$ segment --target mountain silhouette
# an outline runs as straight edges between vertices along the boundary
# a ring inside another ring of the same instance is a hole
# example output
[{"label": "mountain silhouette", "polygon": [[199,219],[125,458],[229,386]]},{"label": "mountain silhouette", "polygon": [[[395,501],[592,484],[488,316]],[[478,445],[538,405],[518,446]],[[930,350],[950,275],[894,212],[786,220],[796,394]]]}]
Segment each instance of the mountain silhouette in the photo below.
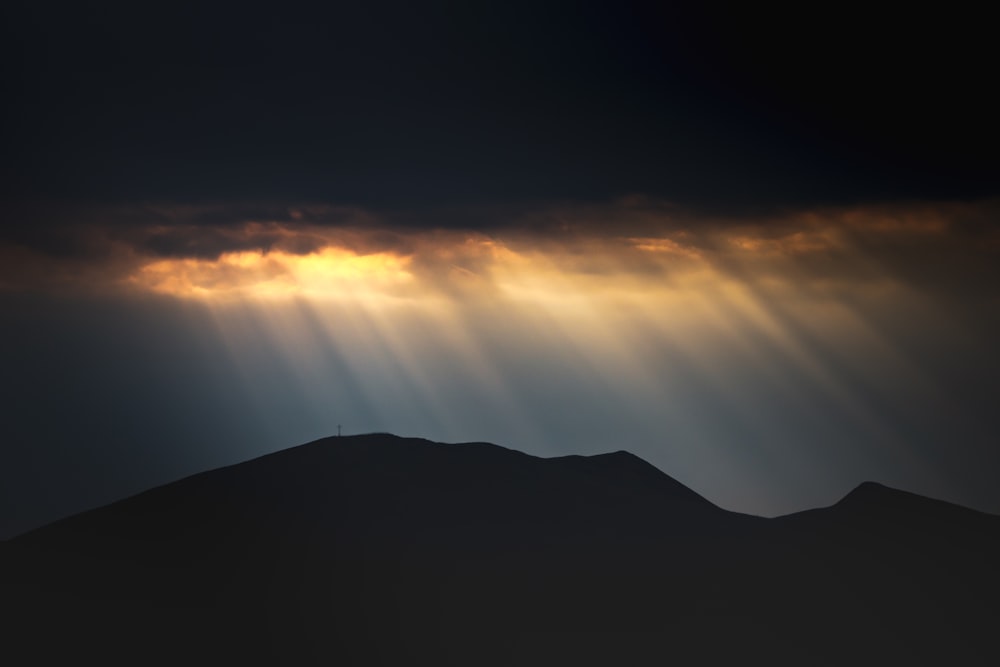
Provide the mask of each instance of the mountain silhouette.
[{"label": "mountain silhouette", "polygon": [[830,507],[768,520],[724,510],[628,452],[543,459],[487,443],[444,444],[386,434],[328,438],[186,478],[1,542],[3,637],[0,659],[11,664],[50,664],[67,656],[110,664],[282,664],[408,665],[711,664],[740,661],[786,664],[997,664],[1000,653],[993,636],[1000,611],[1000,518],[867,482]]}]

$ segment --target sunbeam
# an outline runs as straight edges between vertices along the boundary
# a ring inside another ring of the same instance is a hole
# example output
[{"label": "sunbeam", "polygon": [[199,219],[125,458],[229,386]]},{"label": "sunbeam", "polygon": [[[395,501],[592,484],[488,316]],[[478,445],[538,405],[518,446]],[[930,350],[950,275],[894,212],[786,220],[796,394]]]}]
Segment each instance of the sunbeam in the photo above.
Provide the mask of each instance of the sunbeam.
[{"label": "sunbeam", "polygon": [[[493,440],[543,454],[593,453],[626,446],[725,507],[762,514],[786,512],[793,497],[798,507],[826,504],[863,479],[880,477],[942,498],[970,488],[985,454],[948,452],[943,442],[959,433],[979,443],[985,418],[980,409],[954,399],[944,358],[927,343],[982,356],[983,348],[941,293],[926,287],[911,265],[888,247],[926,261],[932,249],[993,238],[956,232],[968,208],[809,211],[771,220],[682,220],[637,212],[630,203],[619,209],[562,212],[557,226],[526,229],[513,224],[492,234],[483,231],[339,226],[286,222],[95,231],[93,244],[107,241],[110,261],[102,273],[74,259],[74,288],[135,300],[161,299],[190,306],[188,318],[208,320],[232,379],[232,401],[246,405],[260,440],[236,445],[257,454],[290,439],[306,441],[332,432],[405,431],[444,441]],[[926,322],[924,339],[914,335],[911,321]],[[55,270],[40,286],[65,275]],[[610,224],[618,210],[621,228]]]}]

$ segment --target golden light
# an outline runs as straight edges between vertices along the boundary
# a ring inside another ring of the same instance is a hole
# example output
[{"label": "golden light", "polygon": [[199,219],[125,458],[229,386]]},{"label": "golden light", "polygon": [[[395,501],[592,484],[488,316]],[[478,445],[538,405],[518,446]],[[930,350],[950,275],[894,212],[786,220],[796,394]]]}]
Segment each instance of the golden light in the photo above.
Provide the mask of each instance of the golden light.
[{"label": "golden light", "polygon": [[177,297],[215,299],[238,298],[261,298],[266,299],[295,297],[368,298],[392,295],[402,296],[415,279],[409,268],[410,258],[386,253],[359,254],[343,248],[328,246],[310,254],[298,255],[280,251],[265,252],[249,251],[223,253],[216,259],[189,258],[156,260],[141,266],[127,281],[136,288]]},{"label": "golden light", "polygon": [[[559,419],[562,428],[597,429],[600,414],[620,432],[645,433],[652,451],[661,432],[684,443],[685,452],[737,483],[754,466],[827,476],[823,458],[779,445],[832,430],[854,433],[887,457],[930,479],[933,474],[865,397],[879,393],[892,403],[901,381],[920,402],[943,404],[932,382],[870,317],[902,305],[933,317],[933,303],[890,269],[895,258],[878,254],[901,238],[926,256],[948,237],[942,215],[847,211],[835,214],[807,213],[767,223],[742,222],[686,228],[626,227],[620,235],[569,225],[567,231],[538,235],[512,230],[494,236],[474,231],[396,231],[255,224],[216,231],[193,228],[191,242],[206,256],[160,257],[125,252],[119,282],[135,292],[166,296],[204,305],[231,354],[233,367],[246,368],[242,391],[259,392],[261,413],[273,408],[274,396],[254,378],[272,376],[257,369],[262,359],[277,357],[291,391],[321,417],[332,400],[361,407],[385,428],[430,433],[443,440],[479,439],[488,420],[502,440],[546,446],[546,420]],[[658,461],[679,476],[698,473],[681,458]],[[595,411],[577,416],[573,400]],[[235,249],[209,256],[210,249],[228,244]],[[470,405],[485,406],[474,417],[464,412]],[[587,432],[581,441],[596,443],[599,436]]]}]

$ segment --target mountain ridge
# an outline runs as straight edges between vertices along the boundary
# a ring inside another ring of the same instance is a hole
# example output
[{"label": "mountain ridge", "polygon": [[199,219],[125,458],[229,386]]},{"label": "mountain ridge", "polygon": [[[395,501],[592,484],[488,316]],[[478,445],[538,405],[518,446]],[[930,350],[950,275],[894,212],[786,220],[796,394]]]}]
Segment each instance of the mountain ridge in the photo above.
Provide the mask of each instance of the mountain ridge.
[{"label": "mountain ridge", "polygon": [[1000,593],[1000,518],[951,505],[943,514],[938,503],[879,485],[862,485],[833,506],[768,520],[721,509],[633,454],[621,450],[590,456],[538,457],[489,443],[442,443],[383,434],[325,438],[191,476],[23,534],[0,547],[0,612],[10,618],[8,654],[50,664],[61,646],[108,664],[242,661],[246,664],[494,665],[719,663],[759,654],[774,664],[800,665],[804,654],[815,664],[892,661],[994,664],[1000,653],[991,637]]},{"label": "mountain ridge", "polygon": [[[299,522],[314,523],[338,514],[337,507],[364,504],[371,515],[361,520],[370,527],[384,523],[383,532],[401,534],[426,521],[426,513],[444,512],[454,516],[464,514],[467,523],[475,523],[474,512],[502,526],[517,522],[542,526],[562,522],[618,522],[618,533],[632,527],[636,538],[652,529],[617,513],[622,505],[649,503],[661,506],[664,519],[686,520],[684,513],[731,515],[636,456],[623,450],[590,456],[538,457],[490,443],[441,443],[386,434],[367,434],[356,436],[332,436],[179,479],[89,511],[68,517],[15,537],[12,542],[91,541],[98,535],[120,539],[168,539],[182,539],[185,529],[199,522],[212,525],[211,519],[194,518],[199,511],[223,517],[230,528],[252,522],[282,532]],[[140,517],[166,517],[187,502],[186,519],[176,518],[169,527],[140,525]],[[349,523],[337,526],[343,531],[353,529]],[[684,512],[671,511],[676,504],[685,507]],[[199,533],[204,540],[210,528],[206,527]],[[478,539],[489,539],[480,529]],[[301,530],[319,530],[302,524]]]},{"label": "mountain ridge", "polygon": [[[676,500],[682,498],[691,503],[706,503],[720,509],[717,505],[635,454],[623,449],[589,455],[535,456],[512,448],[481,441],[442,443],[416,437],[399,436],[391,433],[368,433],[350,436],[326,436],[296,446],[267,453],[242,461],[198,472],[133,494],[104,505],[64,517],[20,533],[0,542],[13,541],[72,519],[77,516],[149,494],[176,484],[189,484],[248,465],[256,466],[288,458],[290,454],[312,454],[333,447],[362,447],[375,445],[383,448],[414,445],[435,447],[476,449],[494,456],[509,455],[557,464],[581,462],[581,469],[596,469],[626,471],[633,473],[631,480],[650,485],[660,483],[664,492],[669,485]],[[794,512],[769,518],[769,520],[783,520],[806,514],[851,507],[859,508],[866,503],[878,503],[888,501],[897,508],[906,502],[918,502],[972,512],[986,516],[997,516],[992,514],[947,501],[930,498],[870,480],[860,483],[831,505]],[[722,509],[730,514],[765,519],[756,515]]]}]

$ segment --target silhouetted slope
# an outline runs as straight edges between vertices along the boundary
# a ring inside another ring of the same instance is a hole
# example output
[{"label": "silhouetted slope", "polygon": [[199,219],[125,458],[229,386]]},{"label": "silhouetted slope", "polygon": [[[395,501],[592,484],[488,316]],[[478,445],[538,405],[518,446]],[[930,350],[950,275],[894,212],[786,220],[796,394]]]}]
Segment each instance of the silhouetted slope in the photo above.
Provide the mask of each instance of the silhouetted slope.
[{"label": "silhouetted slope", "polygon": [[[729,514],[643,461],[625,452],[589,457],[538,458],[487,443],[442,444],[385,434],[320,440],[232,466],[199,474],[93,511],[77,515],[22,536],[16,541],[41,545],[76,545],[87,548],[133,543],[238,545],[263,540],[302,540],[344,548],[382,541],[460,548],[503,547],[515,531],[519,537],[543,540],[641,539],[642,535],[682,523],[694,531],[712,527],[702,517],[728,518]],[[655,518],[643,525],[642,517]]]},{"label": "silhouetted slope", "polygon": [[119,664],[301,664],[398,665],[657,664],[751,660],[783,664],[980,662],[1000,657],[990,637],[1000,587],[994,566],[1000,557],[1000,518],[874,485],[863,485],[830,508],[769,520],[726,512],[628,452],[544,459],[485,443],[445,444],[378,434],[318,441],[187,478],[39,529],[0,545],[8,647],[22,663],[49,663],[67,646],[78,656]]}]

